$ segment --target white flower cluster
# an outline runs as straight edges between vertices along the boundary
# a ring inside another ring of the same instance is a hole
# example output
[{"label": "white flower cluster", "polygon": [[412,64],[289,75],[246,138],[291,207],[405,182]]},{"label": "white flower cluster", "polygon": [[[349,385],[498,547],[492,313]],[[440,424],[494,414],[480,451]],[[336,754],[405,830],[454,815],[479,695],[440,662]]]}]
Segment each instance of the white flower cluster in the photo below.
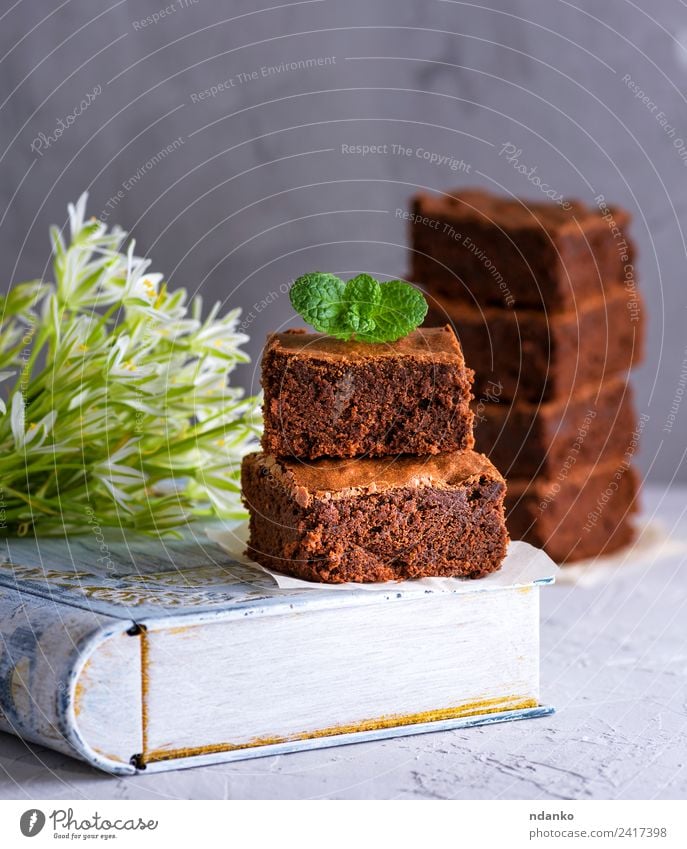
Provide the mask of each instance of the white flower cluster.
[{"label": "white flower cluster", "polygon": [[228,376],[236,364],[248,361],[240,347],[249,337],[237,331],[239,309],[219,317],[219,302],[203,320],[201,298],[188,299],[185,290],[168,291],[160,274],[148,273],[150,261],[135,255],[132,241],[124,253],[125,231],[85,217],[87,195],[69,207],[70,237],[68,244],[56,227],[51,228],[54,283],[35,281],[18,285],[0,300],[0,479],[8,532],[64,533],[87,530],[86,510],[94,512],[101,525],[125,525],[149,532],[172,531],[195,514],[242,517],[238,476],[241,457],[254,447],[259,428],[256,399],[229,385]]}]

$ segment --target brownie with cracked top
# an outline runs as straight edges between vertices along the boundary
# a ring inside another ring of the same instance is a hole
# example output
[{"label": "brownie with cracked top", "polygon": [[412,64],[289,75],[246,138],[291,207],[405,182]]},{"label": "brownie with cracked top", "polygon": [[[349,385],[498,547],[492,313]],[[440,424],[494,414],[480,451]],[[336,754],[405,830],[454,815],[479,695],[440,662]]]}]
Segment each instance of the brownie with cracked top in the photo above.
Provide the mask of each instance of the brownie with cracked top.
[{"label": "brownie with cracked top", "polygon": [[624,460],[574,469],[567,476],[526,480],[509,478],[506,502],[507,524],[512,539],[522,539],[544,550],[559,563],[569,563],[614,552],[631,543],[636,537],[635,516],[638,510],[638,478],[633,468]]},{"label": "brownie with cracked top", "polygon": [[419,193],[413,198],[411,211],[407,216],[410,222],[412,246],[410,279],[422,283],[431,294],[475,304],[563,311],[573,309],[582,299],[610,294],[627,285],[634,287],[635,246],[628,234],[631,214],[616,206],[589,206],[573,199],[562,204],[499,196],[482,190],[469,189],[437,195]]},{"label": "brownie with cracked top", "polygon": [[589,298],[579,304],[576,310],[550,314],[534,309],[510,310],[488,307],[477,309],[458,302],[434,299],[427,318],[428,323],[450,321],[455,328],[467,361],[475,368],[474,393],[477,402],[487,399],[494,383],[501,383],[501,400],[524,400],[535,403],[568,397],[571,392],[593,383],[600,384],[605,378],[624,373],[642,361],[644,353],[645,323],[641,300],[621,289],[604,298]]},{"label": "brownie with cracked top", "polygon": [[492,388],[491,401],[474,404],[476,449],[486,454],[507,478],[527,478],[537,475],[551,479],[573,466],[590,466],[616,458],[620,460],[626,451],[636,425],[636,417],[631,389],[626,374],[598,383],[592,383],[559,399],[540,404],[525,401],[500,403],[497,384]]},{"label": "brownie with cracked top", "polygon": [[373,582],[429,576],[480,577],[500,567],[508,541],[504,517],[505,482],[485,456],[469,450],[417,457],[409,456],[383,459],[323,460],[305,463],[252,452],[242,463],[242,489],[244,502],[250,513],[248,556],[265,566],[303,579],[322,582]]},{"label": "brownie with cracked top", "polygon": [[466,367],[460,346],[450,326],[420,328],[397,342],[376,344],[338,340],[326,335],[299,330],[271,334],[263,354],[262,371],[264,431],[261,445],[266,453],[312,459],[324,457],[383,456],[406,453],[422,455],[473,448],[471,397],[472,371]]}]

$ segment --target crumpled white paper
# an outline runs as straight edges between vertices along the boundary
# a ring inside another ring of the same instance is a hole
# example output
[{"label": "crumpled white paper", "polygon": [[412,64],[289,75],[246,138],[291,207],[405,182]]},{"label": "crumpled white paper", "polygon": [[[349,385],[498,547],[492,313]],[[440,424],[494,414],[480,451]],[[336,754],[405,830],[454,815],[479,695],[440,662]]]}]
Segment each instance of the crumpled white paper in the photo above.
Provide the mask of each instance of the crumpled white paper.
[{"label": "crumpled white paper", "polygon": [[552,582],[560,571],[552,559],[541,550],[521,541],[511,541],[501,568],[480,579],[446,578],[439,577],[374,583],[346,583],[334,584],[308,581],[288,576],[266,568],[246,557],[245,552],[248,536],[248,522],[230,528],[206,527],[205,534],[227,551],[234,560],[269,575],[280,589],[301,589],[315,591],[385,591],[407,591],[423,589],[433,592],[466,592]]}]

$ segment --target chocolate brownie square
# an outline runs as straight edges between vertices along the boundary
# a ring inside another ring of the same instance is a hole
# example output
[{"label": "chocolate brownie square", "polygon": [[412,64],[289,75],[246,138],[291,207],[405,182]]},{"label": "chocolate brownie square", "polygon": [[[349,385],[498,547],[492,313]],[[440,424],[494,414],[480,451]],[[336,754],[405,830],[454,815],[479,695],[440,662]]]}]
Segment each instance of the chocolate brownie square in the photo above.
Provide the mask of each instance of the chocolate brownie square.
[{"label": "chocolate brownie square", "polygon": [[509,479],[506,506],[508,528],[512,539],[522,539],[544,550],[560,564],[611,553],[626,546],[634,540],[636,531],[632,519],[638,508],[637,494],[638,488],[637,475],[624,459],[602,465],[577,468],[566,477],[558,476],[552,479],[538,478],[531,480]]},{"label": "chocolate brownie square", "polygon": [[317,461],[307,464],[259,453],[249,454],[242,463],[242,488],[244,501],[250,512],[249,556],[265,566],[307,580],[323,582],[374,582],[430,576],[480,577],[500,567],[508,541],[503,512],[505,481],[487,458],[470,450],[419,457]]},{"label": "chocolate brownie square", "polygon": [[590,298],[579,302],[576,310],[548,314],[540,310],[510,310],[495,308],[480,309],[439,299],[431,301],[427,321],[431,323],[450,321],[456,330],[467,361],[475,371],[474,393],[477,403],[490,398],[495,384],[500,385],[501,399],[540,402],[568,397],[573,390],[592,384],[599,385],[605,378],[628,370],[642,360],[644,345],[644,314],[639,301],[621,288],[603,298]]},{"label": "chocolate brownie square", "polygon": [[550,479],[575,466],[591,466],[613,457],[620,458],[627,450],[636,422],[631,389],[624,375],[597,385],[592,384],[558,400],[537,404],[524,401],[500,403],[496,386],[489,402],[475,404],[475,437],[477,450],[485,453],[506,478],[527,478],[537,475]]},{"label": "chocolate brownie square", "polygon": [[431,294],[483,305],[559,310],[572,310],[580,299],[609,293],[626,285],[634,289],[634,246],[627,232],[631,216],[618,207],[590,207],[576,201],[568,201],[568,209],[554,202],[541,202],[497,196],[481,190],[466,190],[439,195],[419,194],[414,197],[409,215],[412,243],[412,280],[425,286]]},{"label": "chocolate brownie square", "polygon": [[466,367],[461,349],[452,329],[445,327],[422,328],[395,342],[375,344],[337,340],[331,337],[302,330],[273,334],[268,339],[262,362],[264,433],[261,444],[267,453],[311,459],[323,457],[380,456],[408,453],[421,455],[472,448],[472,412],[470,408],[472,371]]}]

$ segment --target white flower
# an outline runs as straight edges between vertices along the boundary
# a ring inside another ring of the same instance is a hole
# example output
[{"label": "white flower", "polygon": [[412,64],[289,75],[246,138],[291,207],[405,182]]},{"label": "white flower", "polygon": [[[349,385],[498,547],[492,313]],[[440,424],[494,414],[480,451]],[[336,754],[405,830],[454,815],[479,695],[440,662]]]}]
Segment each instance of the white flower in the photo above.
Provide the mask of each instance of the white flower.
[{"label": "white flower", "polygon": [[0,298],[0,383],[8,382],[7,404],[0,398],[0,481],[10,490],[33,496],[30,506],[19,496],[8,501],[7,509],[18,525],[36,524],[44,534],[83,530],[84,497],[89,499],[102,524],[123,524],[144,531],[172,531],[194,513],[236,515],[241,511],[237,470],[241,456],[255,447],[258,429],[252,418],[256,399],[243,399],[242,389],[228,385],[232,366],[247,359],[240,348],[248,337],[238,331],[238,310],[221,317],[218,303],[203,320],[201,298],[189,299],[184,289],[168,291],[161,274],[150,272],[150,260],[137,256],[132,242],[123,253],[124,231],[87,217],[85,194],[69,208],[69,236],[51,227],[54,286],[37,281],[17,285]]},{"label": "white flower", "polygon": [[11,427],[16,449],[18,450],[22,448],[24,444],[25,434],[25,412],[24,399],[22,393],[17,390],[12,397],[11,408]]}]

